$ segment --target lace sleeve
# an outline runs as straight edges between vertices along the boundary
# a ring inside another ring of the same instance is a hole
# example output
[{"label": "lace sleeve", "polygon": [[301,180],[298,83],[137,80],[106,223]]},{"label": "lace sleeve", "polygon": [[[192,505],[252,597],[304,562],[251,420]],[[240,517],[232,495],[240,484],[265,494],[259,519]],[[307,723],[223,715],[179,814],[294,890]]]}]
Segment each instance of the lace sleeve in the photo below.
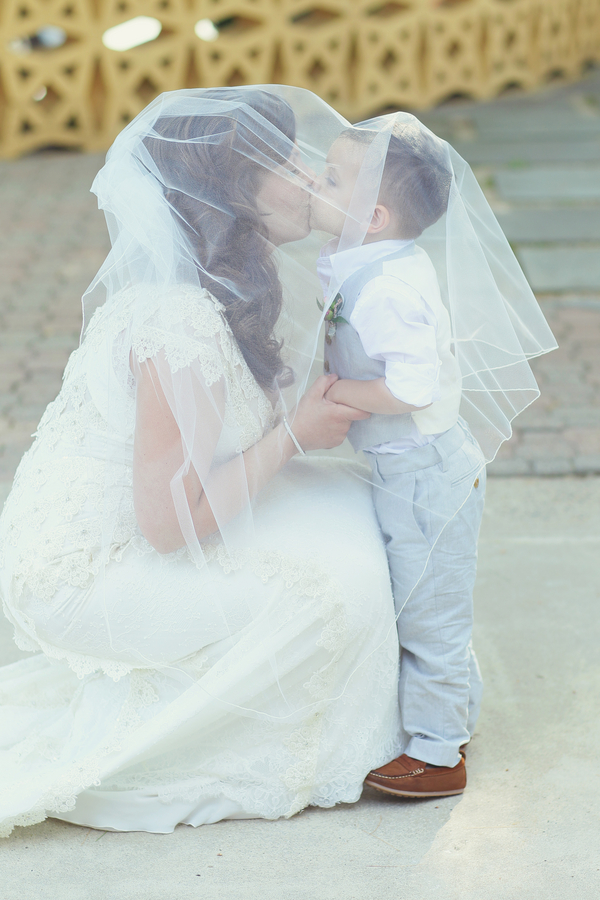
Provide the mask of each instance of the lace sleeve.
[{"label": "lace sleeve", "polygon": [[211,390],[221,378],[226,399],[225,420],[229,425],[237,426],[242,450],[247,449],[273,427],[276,418],[270,401],[256,381],[245,361],[223,312],[224,306],[207,291],[191,286],[180,286],[165,298],[148,293],[141,304],[139,294],[135,302],[136,311],[132,319],[131,348],[135,361],[139,364],[160,354],[172,376],[181,377],[184,370],[189,369],[194,380],[201,381],[204,389]]},{"label": "lace sleeve", "polygon": [[208,292],[191,287],[180,288],[158,306],[152,296],[148,297],[142,322],[138,312],[133,322],[131,343],[133,352],[139,364],[155,356],[162,351],[173,374],[195,362],[200,362],[203,376],[208,387],[213,384],[226,373],[227,368],[240,365],[241,355],[222,312],[223,306]]}]

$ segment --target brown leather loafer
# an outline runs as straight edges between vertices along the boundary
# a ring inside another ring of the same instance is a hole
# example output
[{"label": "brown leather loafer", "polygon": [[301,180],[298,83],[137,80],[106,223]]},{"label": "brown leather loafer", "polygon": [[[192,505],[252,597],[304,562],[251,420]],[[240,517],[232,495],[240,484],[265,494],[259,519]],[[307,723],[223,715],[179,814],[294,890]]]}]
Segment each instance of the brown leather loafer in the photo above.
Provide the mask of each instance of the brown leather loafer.
[{"label": "brown leather loafer", "polygon": [[364,783],[380,791],[402,797],[436,797],[453,795],[462,793],[466,786],[466,771],[464,754],[461,749],[461,759],[455,767],[445,767],[429,766],[424,762],[414,759],[404,754],[376,770],[370,771]]}]

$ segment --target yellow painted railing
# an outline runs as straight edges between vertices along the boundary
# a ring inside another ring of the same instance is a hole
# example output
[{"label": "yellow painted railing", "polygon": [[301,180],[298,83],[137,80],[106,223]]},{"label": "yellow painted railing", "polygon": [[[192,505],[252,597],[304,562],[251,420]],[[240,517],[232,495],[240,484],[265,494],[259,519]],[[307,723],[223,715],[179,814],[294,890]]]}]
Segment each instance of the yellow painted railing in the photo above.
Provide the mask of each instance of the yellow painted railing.
[{"label": "yellow painted railing", "polygon": [[[47,145],[105,149],[123,126],[157,93],[182,87],[282,82],[312,89],[353,121],[388,107],[425,108],[457,94],[488,99],[515,85],[530,90],[555,77],[577,78],[585,65],[600,61],[600,0],[251,0],[2,0],[0,7],[0,156],[10,157]],[[130,49],[112,49],[107,30],[142,16],[158,36]]]}]

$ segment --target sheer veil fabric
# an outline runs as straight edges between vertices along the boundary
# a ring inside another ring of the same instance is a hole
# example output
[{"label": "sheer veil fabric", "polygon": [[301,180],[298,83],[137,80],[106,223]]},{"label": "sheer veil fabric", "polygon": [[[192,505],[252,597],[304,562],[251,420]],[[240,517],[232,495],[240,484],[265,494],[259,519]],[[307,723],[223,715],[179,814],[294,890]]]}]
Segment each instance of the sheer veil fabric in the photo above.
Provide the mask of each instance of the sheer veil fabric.
[{"label": "sheer veil fabric", "polygon": [[[29,824],[52,814],[100,826],[170,831],[179,820],[199,824],[232,815],[288,816],[311,803],[324,806],[357,799],[367,770],[393,757],[403,747],[396,706],[397,646],[386,561],[371,505],[369,468],[333,459],[295,459],[260,491],[255,488],[267,464],[265,439],[284,417],[293,430],[298,401],[323,367],[323,323],[342,284],[333,277],[323,305],[316,260],[328,235],[310,230],[316,183],[332,145],[351,126],[308,90],[273,85],[173,92],[158,97],[119,134],[92,188],[106,217],[112,249],[83,298],[84,324],[81,346],[69,360],[62,391],[43,416],[34,445],[22,462],[0,523],[0,590],[19,645],[39,655],[2,671],[2,703],[6,788],[0,814],[6,825]],[[391,136],[398,133],[444,185],[447,210],[431,223],[424,210],[416,241],[434,264],[451,336],[461,412],[488,462],[511,432],[511,420],[539,395],[527,360],[556,346],[520,268],[466,162],[412,116],[399,112],[358,125],[364,153],[344,219],[337,252],[361,247],[379,194]],[[136,454],[152,457],[146,471],[167,479],[168,490],[150,505],[148,483],[134,480]],[[206,527],[199,527],[198,496],[208,509]],[[158,435],[150,446],[140,445],[139,433]],[[153,807],[147,819],[139,812],[141,797]],[[114,816],[116,794],[129,810]],[[410,196],[411,184],[399,182],[398,192]]]}]

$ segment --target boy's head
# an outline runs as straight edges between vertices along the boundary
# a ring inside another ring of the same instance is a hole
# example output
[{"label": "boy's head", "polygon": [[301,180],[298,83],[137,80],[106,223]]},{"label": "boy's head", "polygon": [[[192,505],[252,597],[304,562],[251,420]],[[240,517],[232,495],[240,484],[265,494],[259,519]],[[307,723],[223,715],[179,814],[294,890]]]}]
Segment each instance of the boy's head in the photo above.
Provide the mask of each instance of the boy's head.
[{"label": "boy's head", "polygon": [[[445,158],[445,144],[419,125],[396,123],[390,136],[375,209],[370,223],[366,227],[365,241],[381,240],[389,238],[414,239],[438,220],[447,209],[449,190],[452,176]],[[316,183],[316,194],[312,201],[311,226],[339,236],[342,231],[368,149],[378,132],[358,125],[341,133],[330,149],[325,170]],[[366,185],[368,177],[363,170]]]}]

